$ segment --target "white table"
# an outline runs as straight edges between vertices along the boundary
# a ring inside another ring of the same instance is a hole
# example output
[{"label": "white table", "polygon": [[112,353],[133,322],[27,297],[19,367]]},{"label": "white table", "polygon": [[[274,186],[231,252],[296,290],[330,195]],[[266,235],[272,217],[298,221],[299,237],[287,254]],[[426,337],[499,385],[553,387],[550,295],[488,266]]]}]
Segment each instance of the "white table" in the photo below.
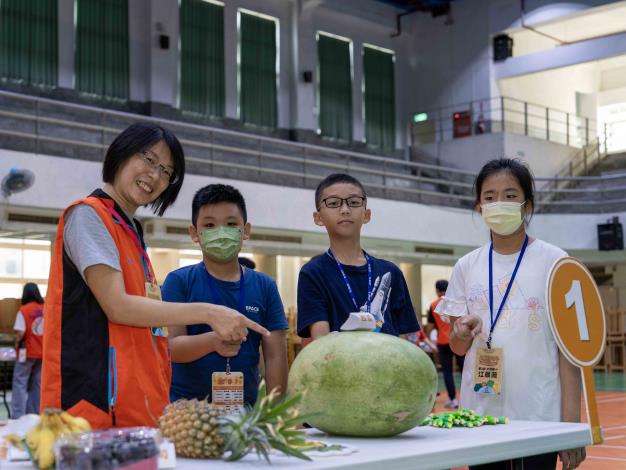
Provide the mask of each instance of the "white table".
[{"label": "white table", "polygon": [[[483,463],[590,445],[591,441],[589,429],[586,424],[514,421],[507,425],[487,426],[471,429],[463,428],[443,429],[428,427],[418,427],[393,438],[375,439],[336,437],[326,436],[317,431],[310,432],[312,438],[349,445],[358,448],[357,452],[347,456],[317,457],[312,463],[285,457],[272,457],[272,465],[268,466],[264,460],[259,461],[255,455],[248,456],[240,461],[229,463],[222,461],[178,459],[176,470],[256,470],[260,468],[305,469],[357,469],[372,470],[439,469]],[[1,462],[0,469],[21,469],[32,468],[27,462],[19,463]]]}]

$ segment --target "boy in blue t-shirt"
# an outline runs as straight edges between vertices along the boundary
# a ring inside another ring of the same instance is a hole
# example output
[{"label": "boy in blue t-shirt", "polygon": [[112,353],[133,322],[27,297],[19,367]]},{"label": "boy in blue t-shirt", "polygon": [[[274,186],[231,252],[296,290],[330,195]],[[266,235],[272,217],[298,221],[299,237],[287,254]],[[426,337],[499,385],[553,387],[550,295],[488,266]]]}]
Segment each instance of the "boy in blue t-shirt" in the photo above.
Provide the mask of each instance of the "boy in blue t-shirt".
[{"label": "boy in blue t-shirt", "polygon": [[370,222],[371,212],[368,208],[365,190],[358,180],[346,174],[332,174],[319,183],[315,193],[316,210],[313,215],[315,224],[325,227],[329,236],[330,246],[327,252],[316,256],[303,266],[299,275],[297,300],[298,306],[298,334],[302,337],[310,337],[314,340],[332,331],[338,331],[351,312],[368,311],[378,320],[377,325],[381,332],[407,338],[408,334],[420,330],[403,274],[394,263],[368,255],[361,247],[360,234],[362,225]]},{"label": "boy in blue t-shirt", "polygon": [[249,331],[246,342],[219,340],[207,324],[173,327],[169,331],[172,365],[171,401],[181,398],[211,399],[212,372],[226,372],[228,361],[231,372],[242,372],[244,379],[244,403],[251,406],[256,402],[259,379],[259,345],[263,348],[265,367],[265,378],[268,390],[277,388],[282,396],[286,390],[288,372],[285,333],[288,327],[281,299],[274,281],[266,275],[239,265],[238,257],[243,241],[249,238],[251,230],[244,199],[238,190],[231,186],[213,183],[201,189],[195,194],[192,204],[192,224],[189,228],[190,238],[202,248],[203,261],[197,264],[181,268],[168,274],[162,287],[163,300],[173,302],[207,302],[224,305],[236,310],[262,325],[272,333],[264,337],[253,331]]}]

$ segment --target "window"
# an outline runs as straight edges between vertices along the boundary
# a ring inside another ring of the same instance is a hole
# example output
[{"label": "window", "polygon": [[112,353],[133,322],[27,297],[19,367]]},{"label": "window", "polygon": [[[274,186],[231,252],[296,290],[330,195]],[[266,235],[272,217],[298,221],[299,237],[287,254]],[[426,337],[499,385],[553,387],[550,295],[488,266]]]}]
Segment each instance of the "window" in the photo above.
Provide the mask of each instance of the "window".
[{"label": "window", "polygon": [[318,66],[319,133],[324,136],[347,142],[352,141],[352,79],[351,56],[351,40],[345,39],[319,32],[317,36]]},{"label": "window", "polygon": [[[0,299],[11,298],[15,298],[19,299],[22,297],[23,285],[18,283],[0,283]],[[40,287],[40,292],[44,295]]]},{"label": "window", "polygon": [[58,45],[57,32],[57,0],[1,0],[0,5],[0,73],[3,78],[39,85],[55,86],[57,82]]},{"label": "window", "polygon": [[31,279],[47,279],[49,275],[51,258],[49,250],[44,251],[40,250],[33,250],[25,249],[23,252],[23,277]]},{"label": "window", "polygon": [[22,277],[22,250],[11,248],[0,248],[0,277],[18,278]]},{"label": "window", "polygon": [[76,0],[75,6],[76,28],[76,50],[75,54],[76,90],[103,97],[124,100],[128,99],[129,89],[129,63],[128,0]]},{"label": "window", "polygon": [[0,298],[21,298],[23,286],[26,282],[35,282],[39,286],[41,294],[45,295],[49,273],[51,256],[50,249],[51,242],[45,240],[0,238]]},{"label": "window", "polygon": [[394,53],[390,51],[366,45],[363,49],[364,95],[364,109],[365,135],[367,144],[380,149],[391,150],[395,149],[395,104],[394,81]]},{"label": "window", "polygon": [[246,123],[264,127],[277,128],[277,87],[278,67],[277,48],[278,20],[239,9],[239,49],[238,53],[239,75],[239,115],[241,120]]},{"label": "window", "polygon": [[198,264],[201,260],[200,259],[192,258],[180,258],[179,261],[179,267],[184,267],[186,266]]},{"label": "window", "polygon": [[186,111],[194,112],[199,114],[220,117],[224,115],[224,9],[222,5],[202,0],[182,0],[180,9],[180,108]]}]

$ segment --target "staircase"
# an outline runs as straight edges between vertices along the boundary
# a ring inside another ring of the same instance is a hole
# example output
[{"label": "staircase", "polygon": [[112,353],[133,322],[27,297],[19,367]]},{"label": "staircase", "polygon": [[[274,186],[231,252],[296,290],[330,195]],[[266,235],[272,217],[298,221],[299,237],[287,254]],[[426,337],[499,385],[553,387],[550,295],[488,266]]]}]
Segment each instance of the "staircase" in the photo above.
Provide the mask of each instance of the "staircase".
[{"label": "staircase", "polygon": [[537,178],[537,211],[543,213],[568,213],[591,212],[602,213],[626,210],[626,152],[614,154],[607,154],[607,136],[599,136],[572,158],[568,164],[552,178]]}]

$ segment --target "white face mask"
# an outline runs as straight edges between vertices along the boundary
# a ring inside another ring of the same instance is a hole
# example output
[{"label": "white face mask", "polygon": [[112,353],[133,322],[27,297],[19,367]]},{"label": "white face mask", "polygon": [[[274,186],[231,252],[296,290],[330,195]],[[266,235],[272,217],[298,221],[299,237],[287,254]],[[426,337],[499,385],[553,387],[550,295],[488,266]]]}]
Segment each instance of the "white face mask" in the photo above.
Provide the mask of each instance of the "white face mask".
[{"label": "white face mask", "polygon": [[499,235],[506,236],[513,233],[519,228],[523,221],[522,217],[521,208],[525,202],[520,203],[514,202],[497,201],[492,203],[481,205],[482,217],[485,222],[493,232]]}]

